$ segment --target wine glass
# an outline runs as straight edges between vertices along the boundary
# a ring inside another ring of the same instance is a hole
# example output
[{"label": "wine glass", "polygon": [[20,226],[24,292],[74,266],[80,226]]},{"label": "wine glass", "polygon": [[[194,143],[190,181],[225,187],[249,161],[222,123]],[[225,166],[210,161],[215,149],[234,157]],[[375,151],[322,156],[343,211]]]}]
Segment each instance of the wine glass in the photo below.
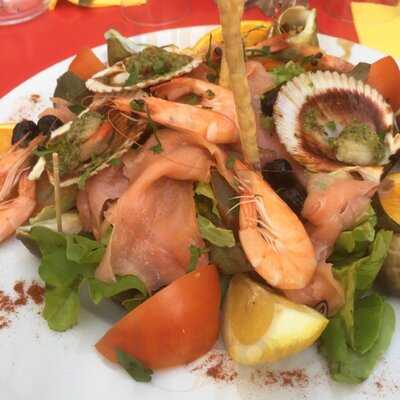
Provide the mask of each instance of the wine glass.
[{"label": "wine glass", "polygon": [[49,0],[0,0],[0,25],[8,25],[20,23],[31,19],[41,14],[48,9]]},{"label": "wine glass", "polygon": [[125,19],[138,25],[149,26],[160,26],[174,23],[184,18],[189,14],[190,8],[190,0],[174,0],[174,6],[172,6],[168,0],[147,0],[145,4],[132,6],[130,0],[121,0],[121,7],[123,16]]}]

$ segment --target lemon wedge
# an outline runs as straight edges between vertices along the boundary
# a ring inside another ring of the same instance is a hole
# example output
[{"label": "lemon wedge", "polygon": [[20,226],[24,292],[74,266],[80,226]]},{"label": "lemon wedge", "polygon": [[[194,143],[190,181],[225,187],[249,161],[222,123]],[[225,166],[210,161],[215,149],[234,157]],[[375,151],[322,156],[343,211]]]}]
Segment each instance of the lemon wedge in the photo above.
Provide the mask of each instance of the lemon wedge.
[{"label": "lemon wedge", "polygon": [[14,129],[15,124],[11,123],[3,123],[1,124],[0,125],[0,154],[1,154],[7,151],[11,146],[11,142],[13,127]]},{"label": "lemon wedge", "polygon": [[383,213],[379,213],[380,221],[381,224],[386,227],[394,230],[399,233],[400,229],[400,172],[394,172],[387,175],[382,182],[378,191],[378,196],[380,204],[383,210]]},{"label": "lemon wedge", "polygon": [[228,291],[225,304],[223,332],[225,344],[229,354],[236,362],[247,365],[254,365],[269,362],[274,362],[301,351],[312,345],[319,337],[329,322],[323,315],[308,307],[290,302],[286,298],[272,293],[264,287],[242,274],[237,274],[231,281]]},{"label": "lemon wedge", "polygon": [[[241,32],[244,42],[245,46],[252,46],[256,44],[265,39],[266,39],[268,31],[271,27],[271,23],[267,21],[259,20],[246,20],[241,22]],[[201,37],[195,45],[194,44],[193,50],[198,54],[205,54],[209,48],[210,38],[210,34],[211,36],[212,44],[217,45],[223,42],[222,32],[221,27],[218,27]]]}]

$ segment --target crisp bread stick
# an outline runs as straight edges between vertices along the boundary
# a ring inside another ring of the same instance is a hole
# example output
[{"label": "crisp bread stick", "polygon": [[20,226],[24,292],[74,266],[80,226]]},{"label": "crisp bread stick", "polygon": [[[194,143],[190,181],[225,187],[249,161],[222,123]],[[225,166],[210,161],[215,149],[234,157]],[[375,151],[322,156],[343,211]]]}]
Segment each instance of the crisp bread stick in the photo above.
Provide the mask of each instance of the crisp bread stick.
[{"label": "crisp bread stick", "polygon": [[246,75],[243,45],[241,36],[240,25],[241,14],[243,9],[243,0],[218,0],[218,4],[225,48],[225,53],[229,71],[230,85],[234,95],[240,131],[240,138],[245,161],[257,169],[260,169],[259,153],[257,144],[256,129],[256,118],[251,103],[251,97]]}]

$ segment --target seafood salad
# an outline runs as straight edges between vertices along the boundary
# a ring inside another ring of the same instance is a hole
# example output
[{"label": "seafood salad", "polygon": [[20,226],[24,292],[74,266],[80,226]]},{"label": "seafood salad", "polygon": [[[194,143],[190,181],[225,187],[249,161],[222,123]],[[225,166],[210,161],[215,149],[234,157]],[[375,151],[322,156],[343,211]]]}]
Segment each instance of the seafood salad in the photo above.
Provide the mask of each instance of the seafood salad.
[{"label": "seafood salad", "polygon": [[23,120],[15,125],[8,150],[0,154],[0,242],[14,235],[40,259],[39,274],[45,286],[44,318],[51,330],[64,332],[79,323],[80,293],[87,290],[94,304],[113,300],[126,314],[97,341],[96,350],[109,361],[120,364],[136,381],[149,382],[154,370],[186,364],[208,353],[221,333],[227,353],[237,363],[251,365],[276,362],[316,344],[335,381],[357,384],[367,379],[389,346],[395,329],[395,314],[388,296],[400,296],[400,176],[396,168],[400,139],[400,69],[392,57],[355,65],[321,50],[318,41],[315,11],[300,6],[288,8],[273,22],[241,21],[242,8],[227,0],[218,0],[222,25],[199,40],[193,48],[180,49],[175,46],[138,45],[114,30],[106,31],[107,63],[103,63],[90,49],[81,50],[57,82],[51,106],[34,121]]}]

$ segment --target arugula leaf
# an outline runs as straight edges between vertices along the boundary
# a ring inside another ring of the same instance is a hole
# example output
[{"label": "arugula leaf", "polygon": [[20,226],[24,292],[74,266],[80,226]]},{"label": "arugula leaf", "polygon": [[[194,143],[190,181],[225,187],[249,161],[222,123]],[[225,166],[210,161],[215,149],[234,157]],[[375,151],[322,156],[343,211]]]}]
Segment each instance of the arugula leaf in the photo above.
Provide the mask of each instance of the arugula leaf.
[{"label": "arugula leaf", "polygon": [[45,283],[55,287],[66,287],[71,285],[80,277],[89,275],[92,271],[92,265],[76,263],[67,259],[64,249],[57,249],[52,252],[43,255],[39,268],[39,275]]},{"label": "arugula leaf", "polygon": [[118,362],[126,371],[133,379],[139,382],[150,382],[152,377],[153,372],[150,368],[146,368],[141,362],[132,356],[123,351],[124,350],[117,349],[116,352]]},{"label": "arugula leaf", "polygon": [[140,292],[140,293],[145,299],[148,295],[147,290],[143,282],[137,277],[132,275],[126,276],[118,276],[115,282],[107,283],[100,281],[95,278],[88,278],[87,282],[89,286],[89,293],[92,300],[95,304],[99,304],[103,298],[109,298],[127,290],[134,289]]},{"label": "arugula leaf", "polygon": [[70,287],[60,286],[62,287],[50,287],[46,286],[45,297],[45,308],[44,306],[43,316],[48,323],[48,326],[53,330],[61,332],[71,328],[77,324],[79,316],[80,305],[78,284],[76,284]]},{"label": "arugula leaf", "polygon": [[194,270],[201,255],[208,252],[208,249],[201,248],[191,245],[189,246],[190,258],[188,269],[188,272],[192,272]]},{"label": "arugula leaf", "polygon": [[270,71],[270,73],[275,79],[277,85],[280,85],[291,80],[297,76],[300,75],[305,72],[304,68],[299,64],[296,63],[292,61],[287,62],[284,66],[280,66]]},{"label": "arugula leaf", "polygon": [[203,182],[198,182],[196,185],[195,190],[195,194],[203,196],[211,200],[212,204],[212,212],[219,218],[221,217],[220,216],[217,205],[217,200],[215,196],[212,188],[210,184]]},{"label": "arugula leaf", "polygon": [[340,315],[338,315],[331,320],[321,337],[320,351],[328,360],[329,368],[333,379],[339,382],[350,383],[360,383],[369,377],[377,362],[388,348],[392,338],[395,326],[395,315],[392,307],[389,303],[384,302],[383,309],[379,323],[380,328],[377,340],[369,350],[363,354],[357,352],[348,347],[346,341],[346,331]]},{"label": "arugula leaf", "polygon": [[60,248],[64,248],[66,244],[66,239],[62,234],[46,228],[38,226],[31,229],[30,234],[31,238],[36,242],[42,254],[43,255],[51,252],[56,249]]},{"label": "arugula leaf", "polygon": [[233,247],[235,244],[235,239],[232,231],[228,229],[220,228],[216,226],[208,219],[198,214],[197,218],[201,235],[205,239],[211,243],[217,246],[222,247]]},{"label": "arugula leaf", "polygon": [[59,331],[63,331],[72,327],[77,323],[79,314],[79,289],[87,280],[90,295],[94,303],[98,304],[103,298],[108,298],[123,292],[134,289],[139,292],[142,300],[147,297],[147,291],[143,283],[137,277],[131,276],[118,277],[115,283],[103,283],[94,278],[94,272],[97,266],[102,259],[105,251],[105,244],[81,235],[74,235],[62,234],[43,227],[32,227],[30,234],[31,238],[38,246],[42,254],[42,259],[39,268],[39,274],[46,284],[44,317],[48,322],[50,328]]},{"label": "arugula leaf", "polygon": [[71,261],[81,264],[99,264],[101,261],[105,252],[105,246],[104,246],[96,241],[80,235],[69,235],[65,237],[67,242],[66,249],[66,258]]}]

